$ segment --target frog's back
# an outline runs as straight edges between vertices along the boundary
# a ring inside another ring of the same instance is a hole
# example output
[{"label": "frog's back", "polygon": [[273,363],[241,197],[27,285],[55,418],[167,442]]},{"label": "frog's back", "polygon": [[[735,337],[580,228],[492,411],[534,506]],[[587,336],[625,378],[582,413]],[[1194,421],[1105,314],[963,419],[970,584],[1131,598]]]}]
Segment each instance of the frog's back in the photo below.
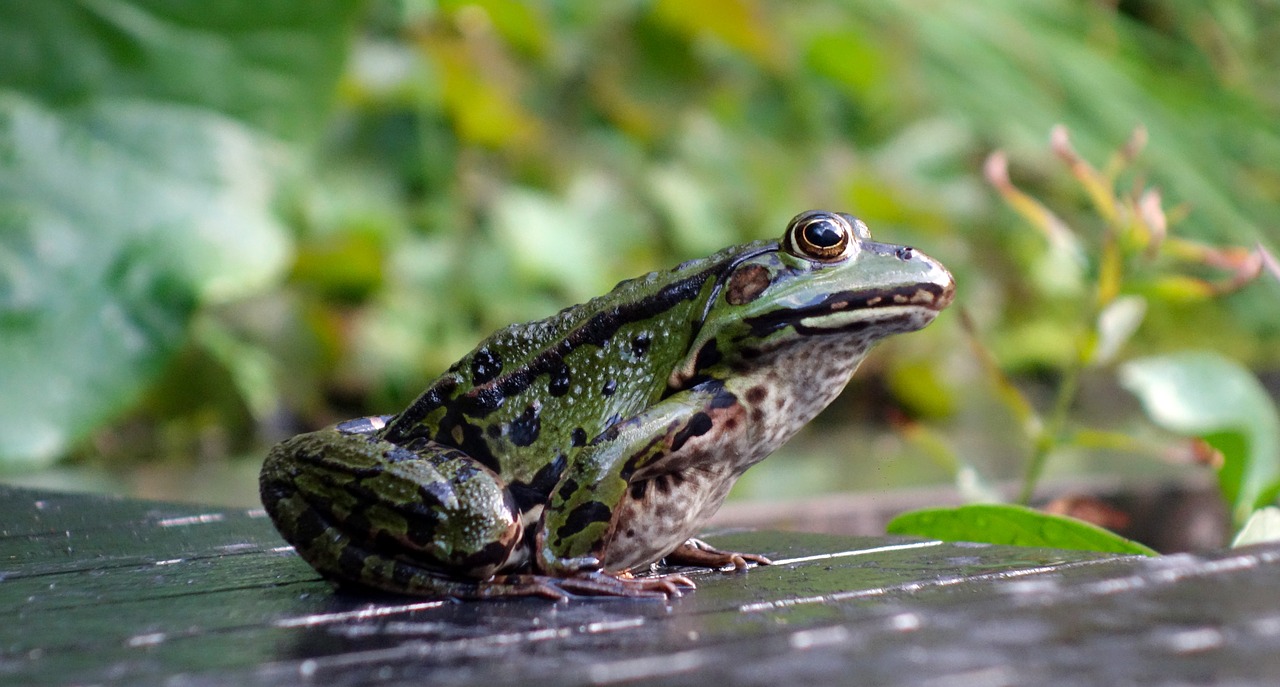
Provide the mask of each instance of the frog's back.
[{"label": "frog's back", "polygon": [[574,447],[583,445],[618,420],[634,414],[663,395],[672,369],[684,358],[712,286],[737,255],[777,243],[759,242],[730,248],[706,258],[690,261],[668,271],[655,272],[622,282],[605,295],[565,309],[546,319],[508,326],[492,334],[452,366],[389,427],[389,436],[397,441],[423,436],[461,449],[513,483],[536,484],[538,492],[551,487]]}]

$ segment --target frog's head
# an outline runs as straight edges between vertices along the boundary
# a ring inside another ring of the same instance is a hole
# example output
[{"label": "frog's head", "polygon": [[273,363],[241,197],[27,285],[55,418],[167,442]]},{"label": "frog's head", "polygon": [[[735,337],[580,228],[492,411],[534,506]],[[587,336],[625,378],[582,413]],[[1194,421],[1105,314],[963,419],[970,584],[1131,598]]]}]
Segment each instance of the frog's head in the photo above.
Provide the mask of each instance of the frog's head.
[{"label": "frog's head", "polygon": [[686,362],[673,373],[673,385],[690,380],[709,359],[732,359],[735,353],[758,353],[811,337],[845,337],[857,340],[864,348],[889,335],[917,330],[929,324],[954,298],[954,278],[940,263],[910,247],[873,242],[865,223],[847,214],[824,211],[807,211],[792,219],[778,244],[752,244],[728,262],[705,306],[704,316]]}]

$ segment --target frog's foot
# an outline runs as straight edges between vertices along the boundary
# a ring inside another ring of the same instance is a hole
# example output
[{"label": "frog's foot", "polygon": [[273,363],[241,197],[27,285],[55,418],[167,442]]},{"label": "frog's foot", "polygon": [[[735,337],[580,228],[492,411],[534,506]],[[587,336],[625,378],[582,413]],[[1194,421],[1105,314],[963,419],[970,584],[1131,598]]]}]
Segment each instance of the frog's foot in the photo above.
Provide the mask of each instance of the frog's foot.
[{"label": "frog's foot", "polygon": [[763,555],[734,552],[721,550],[697,538],[691,538],[664,557],[664,562],[669,565],[683,565],[713,568],[720,568],[731,565],[738,570],[748,569],[748,562],[767,566],[773,562]]},{"label": "frog's foot", "polygon": [[575,596],[611,596],[631,598],[665,598],[681,595],[684,590],[693,589],[697,586],[689,578],[677,574],[657,576],[635,577],[598,571],[582,571],[567,577],[556,577],[528,574],[518,574],[495,577],[489,586],[494,596],[509,595],[533,595],[562,600]]}]

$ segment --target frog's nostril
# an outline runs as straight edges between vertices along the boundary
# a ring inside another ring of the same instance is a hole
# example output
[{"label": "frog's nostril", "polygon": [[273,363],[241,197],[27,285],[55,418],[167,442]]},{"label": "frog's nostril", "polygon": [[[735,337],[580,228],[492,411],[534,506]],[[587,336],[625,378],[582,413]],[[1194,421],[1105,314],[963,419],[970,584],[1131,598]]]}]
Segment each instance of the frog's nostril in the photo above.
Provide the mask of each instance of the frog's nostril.
[{"label": "frog's nostril", "polygon": [[897,249],[896,256],[903,261],[907,261],[913,258],[914,252],[911,247],[903,246]]}]

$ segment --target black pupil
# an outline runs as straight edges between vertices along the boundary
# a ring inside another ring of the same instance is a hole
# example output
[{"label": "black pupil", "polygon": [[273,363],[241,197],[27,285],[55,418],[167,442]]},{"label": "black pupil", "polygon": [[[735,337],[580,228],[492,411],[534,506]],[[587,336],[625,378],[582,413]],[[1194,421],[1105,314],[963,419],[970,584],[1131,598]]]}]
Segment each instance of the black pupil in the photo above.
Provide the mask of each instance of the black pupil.
[{"label": "black pupil", "polygon": [[813,221],[806,225],[803,231],[804,238],[812,245],[822,248],[829,248],[837,245],[841,241],[842,235],[839,227],[831,220],[822,219]]}]

